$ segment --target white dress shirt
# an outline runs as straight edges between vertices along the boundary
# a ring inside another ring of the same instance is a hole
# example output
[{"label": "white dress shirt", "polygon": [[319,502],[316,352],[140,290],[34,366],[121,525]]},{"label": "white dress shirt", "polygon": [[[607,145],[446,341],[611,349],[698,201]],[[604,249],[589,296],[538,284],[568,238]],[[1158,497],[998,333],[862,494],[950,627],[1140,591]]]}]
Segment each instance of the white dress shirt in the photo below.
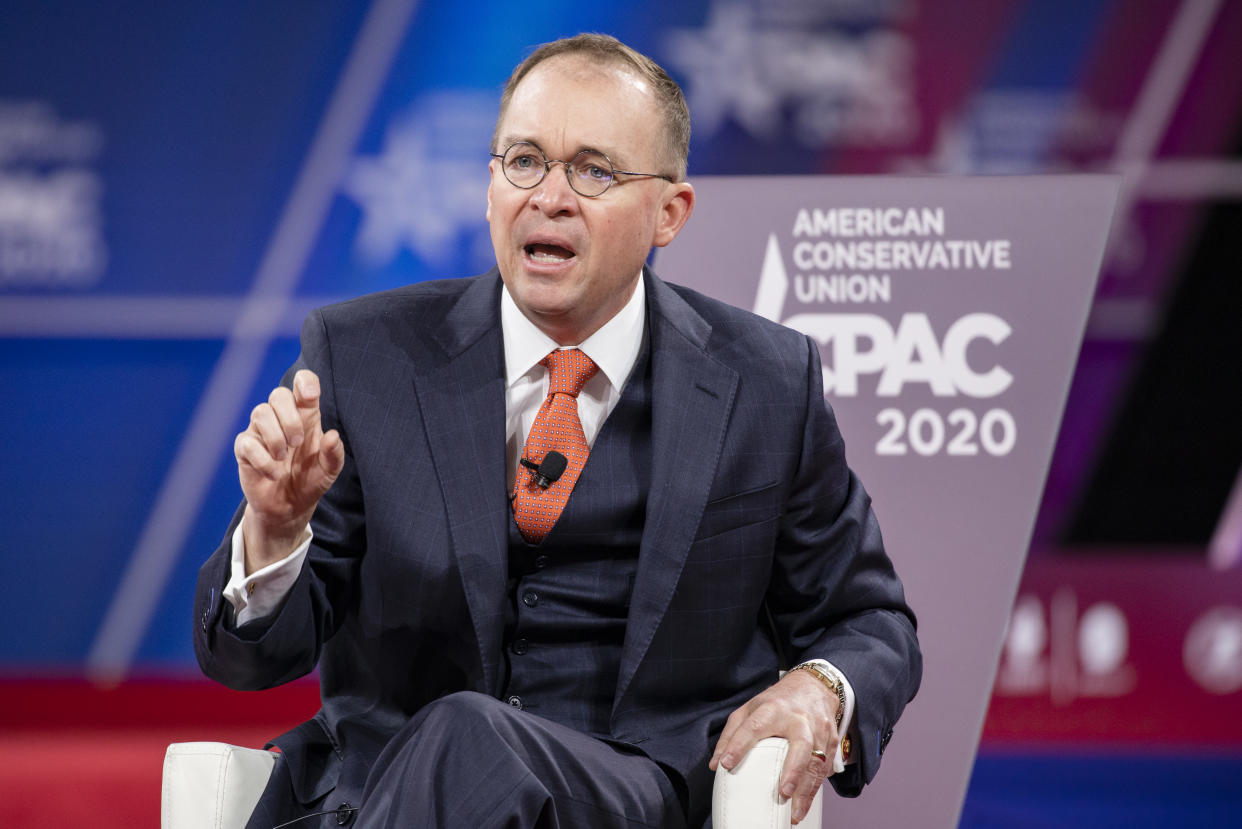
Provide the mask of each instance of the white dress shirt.
[{"label": "white dress shirt", "polygon": [[[548,353],[561,347],[519,311],[506,286],[502,286],[500,316],[505,359],[506,463],[508,487],[511,492],[526,439],[549,388],[549,371],[539,363]],[[617,314],[581,343],[576,346],[595,362],[600,369],[583,387],[578,397],[578,411],[588,445],[592,446],[605,419],[616,406],[641,349],[646,313],[644,278],[640,273],[632,296]],[[231,575],[222,595],[233,606],[238,627],[275,611],[298,577],[314,535],[308,525],[301,544],[286,558],[246,575],[242,526],[240,522],[232,537]],[[812,660],[830,668],[843,678],[846,701],[841,732],[846,734],[853,722],[854,693],[846,676],[825,660]],[[843,757],[839,748],[833,763],[835,772],[843,768]]]}]

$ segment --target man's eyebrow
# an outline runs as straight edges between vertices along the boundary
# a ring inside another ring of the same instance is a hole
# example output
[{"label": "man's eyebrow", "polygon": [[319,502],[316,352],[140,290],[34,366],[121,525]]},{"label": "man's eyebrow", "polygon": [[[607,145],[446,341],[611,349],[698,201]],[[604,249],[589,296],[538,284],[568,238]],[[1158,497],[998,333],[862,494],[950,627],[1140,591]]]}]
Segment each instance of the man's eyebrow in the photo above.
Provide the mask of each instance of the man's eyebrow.
[{"label": "man's eyebrow", "polygon": [[583,146],[579,151],[589,150],[600,154],[608,158],[615,169],[630,169],[624,159],[624,154],[614,151],[610,152],[595,146]]},{"label": "man's eyebrow", "polygon": [[[619,160],[618,154],[614,152],[609,152],[597,146],[583,144],[578,146],[568,158],[562,160],[568,161],[581,152],[590,151],[606,156],[617,169],[629,169],[623,160]],[[547,153],[538,142],[530,138],[508,135],[503,135],[497,144],[502,153],[509,147],[516,143],[524,143],[532,145],[544,154],[545,158],[549,158]]]},{"label": "man's eyebrow", "polygon": [[542,150],[539,144],[531,139],[519,137],[512,135],[504,135],[499,138],[498,142],[498,148],[503,152],[509,147],[516,143],[528,143]]}]

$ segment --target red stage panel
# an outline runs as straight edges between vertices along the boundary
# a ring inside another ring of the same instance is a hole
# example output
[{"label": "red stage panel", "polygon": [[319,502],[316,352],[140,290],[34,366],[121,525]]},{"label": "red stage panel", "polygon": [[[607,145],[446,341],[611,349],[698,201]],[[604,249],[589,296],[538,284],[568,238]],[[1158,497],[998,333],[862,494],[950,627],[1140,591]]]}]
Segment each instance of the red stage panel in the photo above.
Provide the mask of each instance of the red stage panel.
[{"label": "red stage panel", "polygon": [[1124,742],[1238,746],[1242,738],[1242,570],[1213,571],[1201,555],[1159,556],[1118,553],[1071,559],[1060,556],[1032,556],[1026,567],[1007,636],[984,732],[984,740]]},{"label": "red stage panel", "polygon": [[313,715],[318,707],[318,683],[306,680],[261,693],[236,692],[203,680],[168,680],[130,681],[113,688],[101,688],[83,680],[43,680],[11,679],[0,682],[0,799],[5,805],[4,825],[19,827],[91,827],[95,829],[135,829],[159,826],[160,783],[164,751],[169,742],[220,741],[255,747]]}]

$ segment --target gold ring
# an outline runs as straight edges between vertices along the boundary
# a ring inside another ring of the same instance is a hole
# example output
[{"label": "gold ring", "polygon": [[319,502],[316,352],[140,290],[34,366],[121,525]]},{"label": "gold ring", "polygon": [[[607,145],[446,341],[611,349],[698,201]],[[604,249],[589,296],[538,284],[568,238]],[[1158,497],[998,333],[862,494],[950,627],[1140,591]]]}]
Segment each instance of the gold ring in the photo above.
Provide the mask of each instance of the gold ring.
[{"label": "gold ring", "polygon": [[817,749],[811,751],[811,755],[821,760],[822,761],[827,762],[828,758],[826,752]]}]

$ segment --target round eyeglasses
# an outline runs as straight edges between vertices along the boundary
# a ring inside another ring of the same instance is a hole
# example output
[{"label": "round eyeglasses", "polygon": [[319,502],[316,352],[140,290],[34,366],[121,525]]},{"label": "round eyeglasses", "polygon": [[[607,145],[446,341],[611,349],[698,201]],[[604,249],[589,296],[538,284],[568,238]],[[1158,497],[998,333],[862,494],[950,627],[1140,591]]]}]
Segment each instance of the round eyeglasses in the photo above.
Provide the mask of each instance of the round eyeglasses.
[{"label": "round eyeglasses", "polygon": [[659,173],[645,173],[617,170],[606,155],[596,150],[582,150],[569,161],[549,160],[538,146],[528,142],[517,142],[510,145],[503,154],[490,153],[491,157],[501,160],[501,168],[506,179],[514,186],[523,189],[533,189],[543,180],[552,164],[563,164],[569,185],[579,195],[590,198],[598,197],[608,190],[617,175],[660,178],[673,183],[673,178]]}]

